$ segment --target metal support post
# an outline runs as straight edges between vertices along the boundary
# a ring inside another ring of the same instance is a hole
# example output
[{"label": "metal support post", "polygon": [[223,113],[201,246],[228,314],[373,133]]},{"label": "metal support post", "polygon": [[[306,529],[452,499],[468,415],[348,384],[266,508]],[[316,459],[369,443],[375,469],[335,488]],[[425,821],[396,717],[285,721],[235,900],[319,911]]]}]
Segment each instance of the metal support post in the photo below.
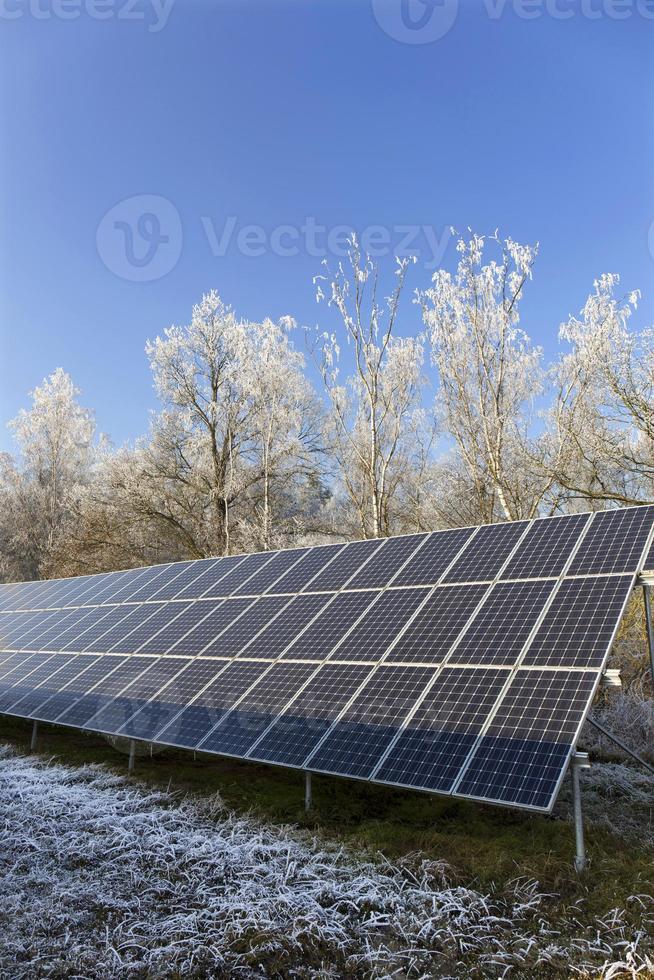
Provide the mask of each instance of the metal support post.
[{"label": "metal support post", "polygon": [[643,592],[645,617],[650,663],[650,668],[652,683],[654,686],[654,628],[652,620],[651,599],[651,586],[643,585]]},{"label": "metal support post", "polygon": [[38,721],[34,720],[33,724],[30,748],[32,752],[36,751],[37,746],[38,732]]},{"label": "metal support post", "polygon": [[581,801],[580,779],[579,775],[581,768],[590,768],[588,754],[575,752],[572,757],[570,763],[573,793],[573,804],[576,846],[575,869],[579,874],[586,869],[586,859],[582,810]]},{"label": "metal support post", "polygon": [[134,769],[136,744],[134,740],[130,739],[129,755],[128,766],[128,772],[132,772]]},{"label": "metal support post", "polygon": [[312,773],[307,771],[305,774],[305,812],[309,812],[312,807]]},{"label": "metal support post", "polygon": [[635,752],[622,740],[609,731],[594,719],[589,717],[587,721],[605,736],[619,746],[623,751],[634,759],[638,763],[649,771],[654,774],[654,767]]}]

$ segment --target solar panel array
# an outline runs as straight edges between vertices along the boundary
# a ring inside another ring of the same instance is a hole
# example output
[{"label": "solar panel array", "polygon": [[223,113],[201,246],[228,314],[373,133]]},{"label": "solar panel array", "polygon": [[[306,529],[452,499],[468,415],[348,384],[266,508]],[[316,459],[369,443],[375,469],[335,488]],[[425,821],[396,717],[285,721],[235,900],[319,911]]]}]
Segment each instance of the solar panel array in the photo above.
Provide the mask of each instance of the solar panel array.
[{"label": "solar panel array", "polygon": [[645,507],[457,529],[392,538],[185,562],[81,577],[0,586],[0,713],[280,765],[539,810],[551,809],[625,607],[654,535],[654,507]]}]

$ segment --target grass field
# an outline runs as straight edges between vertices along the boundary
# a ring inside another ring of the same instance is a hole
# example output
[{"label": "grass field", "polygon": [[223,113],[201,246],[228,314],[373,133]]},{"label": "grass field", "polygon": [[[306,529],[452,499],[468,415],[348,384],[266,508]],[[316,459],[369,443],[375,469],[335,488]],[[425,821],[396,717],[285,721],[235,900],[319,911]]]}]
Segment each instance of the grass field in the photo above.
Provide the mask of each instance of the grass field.
[{"label": "grass field", "polygon": [[[533,976],[538,962],[538,975],[570,975],[580,972],[597,976],[654,976],[646,954],[651,953],[654,882],[654,787],[625,766],[596,766],[586,778],[584,791],[591,819],[586,824],[589,869],[579,877],[573,869],[574,839],[566,790],[551,818],[314,775],[313,812],[304,814],[302,774],[282,769],[168,750],[155,756],[138,756],[134,783],[201,803],[217,793],[230,811],[281,829],[291,824],[329,845],[343,844],[353,860],[380,863],[380,853],[393,864],[427,861],[446,866],[447,888],[470,890],[490,901],[516,906],[515,882],[537,882],[538,916],[528,929],[543,961],[515,962],[508,975]],[[77,767],[100,762],[124,777],[127,760],[101,737],[42,725],[37,757]],[[25,753],[31,730],[30,723],[4,717],[0,722],[0,738]],[[472,976],[473,965],[464,956],[460,972],[424,972],[424,962],[416,972],[376,973],[361,963],[353,966],[351,976]],[[264,959],[258,967],[268,976],[338,976],[342,965],[323,972],[317,960],[306,974],[294,974],[288,963],[275,969]],[[542,938],[550,933],[562,933],[552,944],[570,945],[570,958],[544,955]],[[500,959],[500,967],[487,962],[480,976],[499,976],[510,964]],[[593,952],[594,936],[604,938]],[[75,975],[27,973],[20,976]],[[128,975],[175,975],[155,972]]]}]

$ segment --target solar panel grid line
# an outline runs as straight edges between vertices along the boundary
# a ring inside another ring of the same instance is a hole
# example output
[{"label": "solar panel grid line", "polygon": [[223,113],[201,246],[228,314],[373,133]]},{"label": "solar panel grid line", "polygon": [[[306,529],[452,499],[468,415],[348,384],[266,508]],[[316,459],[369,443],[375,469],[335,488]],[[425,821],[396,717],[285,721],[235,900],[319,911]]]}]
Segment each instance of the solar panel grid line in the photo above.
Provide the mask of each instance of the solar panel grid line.
[{"label": "solar panel grid line", "polygon": [[29,625],[25,623],[25,628],[11,638],[11,642],[12,648],[19,652],[24,652],[28,649],[22,645],[28,639],[31,643],[32,638],[36,639],[53,626],[58,613],[55,611],[39,610],[35,618],[31,619]]},{"label": "solar panel grid line", "polygon": [[7,637],[3,639],[3,644],[12,649],[20,650],[20,647],[15,646],[25,635],[34,630],[36,626],[44,621],[44,617],[48,617],[55,614],[42,610],[26,614],[24,619],[17,621],[15,617],[20,616],[20,612],[12,614],[13,619],[7,632]]},{"label": "solar panel grid line", "polygon": [[[246,560],[247,554],[239,556],[221,556],[210,561],[197,577],[180,589],[175,598],[176,600],[187,599],[201,599],[212,585],[217,585],[241,564]],[[216,569],[219,573],[212,583],[203,582],[203,579],[209,580]]]},{"label": "solar panel grid line", "polygon": [[52,721],[55,724],[59,723],[60,719],[73,707],[84,698],[92,694],[96,688],[114,674],[122,666],[130,659],[128,655],[122,655],[119,662],[112,667],[84,692],[80,693],[78,698],[76,698],[72,705],[69,705],[58,714]]},{"label": "solar panel grid line", "polygon": [[[188,702],[180,706],[179,711],[169,719],[166,722],[154,735],[152,739],[153,743],[157,741],[157,736],[161,734],[167,729],[172,727],[180,716],[198,700],[202,697],[207,690],[227,669],[236,660],[230,659],[224,661],[220,661],[221,667],[207,682]],[[193,658],[192,662],[199,662],[198,658]]]},{"label": "solar panel grid line", "polygon": [[[127,726],[164,690],[167,685],[177,679],[189,666],[192,661],[180,658],[167,658],[162,656],[153,659],[149,667],[130,680],[126,686],[86,721],[84,728],[106,734],[117,735]],[[122,709],[121,703],[126,699],[140,702],[136,708],[131,704],[126,707],[126,715],[119,725],[115,720],[111,720],[113,711]],[[102,715],[107,715],[109,720],[102,720]],[[129,735],[138,739],[137,735]]]},{"label": "solar panel grid line", "polygon": [[[338,720],[372,676],[380,664],[372,664],[369,672],[356,688],[353,693],[314,748],[303,761],[301,765],[294,767],[303,770],[307,769],[309,761],[313,755],[320,747]],[[275,717],[248,751],[248,757],[259,743],[292,706],[292,705],[326,664],[324,662],[317,664],[316,669],[301,687],[293,698],[286,703],[282,711]],[[348,664],[340,662],[345,666],[357,666],[357,664]]]},{"label": "solar panel grid line", "polygon": [[[548,803],[538,804],[520,799],[514,789],[514,799],[505,799],[499,794],[493,796],[488,793],[480,794],[466,791],[463,787],[468,777],[475,779],[470,771],[478,755],[483,765],[483,749],[485,736],[480,736],[471,759],[468,763],[468,772],[458,779],[453,794],[465,799],[471,799],[499,805],[515,806],[535,812],[551,812],[562,781],[567,771],[568,765],[586,715],[598,687],[601,675],[597,673],[591,686],[584,684],[587,690],[583,699],[586,703],[586,709],[581,711],[575,734],[569,731],[566,740],[561,742],[554,768],[559,771],[555,786],[551,786],[547,794]],[[534,704],[530,703],[528,696],[523,698],[525,704],[520,708],[520,689],[510,700],[511,686],[498,707],[505,710],[507,716],[499,721],[500,732],[510,717],[516,719],[510,729],[514,732],[519,732],[524,728],[537,734],[545,734],[548,726],[547,720],[542,726],[542,732],[536,728],[534,722],[538,723],[538,712],[545,709],[546,700],[541,690]],[[574,716],[573,703],[568,693],[570,703],[566,713],[564,697],[566,693],[563,684],[559,691],[560,696],[552,708],[548,708],[552,720],[556,721],[560,734],[564,734],[564,726],[570,727],[568,716]],[[512,781],[524,784],[539,780],[534,767],[519,767],[511,766]],[[494,779],[502,774],[501,759],[493,761],[492,775]],[[545,743],[541,740],[535,738],[527,749],[533,751],[537,743],[541,753]],[[558,673],[545,668],[540,673],[554,680]],[[521,669],[513,675],[511,685],[520,683],[520,675],[524,673]],[[578,673],[580,678],[588,675],[593,672]],[[549,696],[553,685],[547,689],[547,697],[551,700]],[[510,741],[522,741],[524,750],[524,737],[520,740],[510,739]],[[491,730],[492,725],[486,728],[486,734]],[[566,672],[557,672],[565,678]],[[581,683],[577,683],[577,690],[582,687]],[[551,748],[543,754],[551,754]],[[500,749],[501,756],[506,749]],[[569,743],[566,748],[565,741]]]},{"label": "solar panel grid line", "polygon": [[27,658],[21,658],[20,654],[16,653],[11,653],[9,657],[0,665],[0,681],[4,681],[5,678],[22,663],[24,663]]},{"label": "solar panel grid line", "polygon": [[241,561],[239,562],[216,582],[208,586],[198,598],[212,598],[209,592],[219,586],[219,584],[233,575],[236,581],[231,590],[215,597],[223,597],[227,598],[233,596],[241,586],[245,584],[270,563],[276,556],[277,552],[271,552],[267,554],[266,560],[256,564],[250,573],[241,581],[236,574],[247,568],[248,560],[254,557],[262,556],[266,553],[259,553],[253,552],[243,556]]},{"label": "solar panel grid line", "polygon": [[12,713],[19,713],[17,709],[36,692],[46,695],[28,712],[27,717],[36,718],[37,713],[58,693],[64,690],[78,678],[93,664],[98,662],[101,658],[96,654],[87,657],[85,654],[73,653],[70,656],[69,666],[74,666],[75,671],[67,682],[57,690],[48,695],[46,685],[53,679],[59,677],[58,684],[61,680],[61,676],[65,676],[66,664],[62,665],[55,673],[39,684],[12,706]]},{"label": "solar panel grid line", "polygon": [[[176,614],[164,623],[140,644],[133,652],[137,654],[141,652],[154,652],[163,655],[171,652],[174,647],[183,641],[190,632],[212,613],[215,607],[208,604],[204,615],[199,622],[193,622],[193,617],[189,615],[190,624],[167,650],[149,651],[145,649],[153,643],[161,633],[171,630],[175,633],[175,625],[183,622],[187,613],[192,613],[196,609],[201,609],[196,600],[190,600],[180,605]],[[160,604],[159,609],[174,608],[175,603]]]},{"label": "solar panel grid line", "polygon": [[488,714],[485,723],[462,765],[458,776],[452,789],[452,794],[456,795],[458,787],[464,779],[466,771],[482,739],[492,724],[494,718],[516,674],[549,610],[552,606],[569,569],[572,565],[579,550],[593,523],[595,515],[591,514],[590,520],[586,524],[572,549],[558,579],[557,584],[550,595],[524,644],[522,651],[497,698],[495,705]]},{"label": "solar panel grid line", "polygon": [[71,656],[82,658],[89,663],[80,664],[81,668],[78,673],[63,685],[59,690],[52,693],[39,704],[37,709],[29,715],[36,720],[43,720],[46,718],[45,711],[46,706],[58,696],[65,692],[65,690],[74,684],[94,665],[100,664],[103,659],[100,655],[85,655],[75,654]]},{"label": "solar panel grid line", "polygon": [[55,638],[63,635],[69,627],[80,622],[89,612],[80,615],[80,610],[74,609],[66,611],[63,616],[59,616],[57,611],[53,611],[49,617],[31,631],[23,635],[17,640],[21,645],[16,648],[23,652],[45,650],[44,646],[38,644],[46,644]]},{"label": "solar panel grid line", "polygon": [[[440,664],[436,668],[433,675],[421,695],[416,701],[413,708],[408,714],[376,766],[369,778],[373,780],[375,774],[387,759],[407,727],[439,678],[445,667],[454,662],[452,658],[479,612],[484,606],[492,590],[493,585],[501,580],[501,576],[510,563],[526,537],[533,522],[528,522],[524,531],[498,570],[490,588],[483,593],[478,604],[473,610],[467,622],[448,650]],[[449,573],[449,567],[443,574],[442,578],[445,579]],[[475,583],[466,583],[467,586]],[[474,534],[470,541],[474,539]]]},{"label": "solar panel grid line", "polygon": [[126,581],[129,574],[137,570],[133,569],[119,572],[110,572],[97,576],[92,576],[83,589],[69,589],[62,595],[63,603],[59,608],[72,607],[82,607],[86,605],[96,605],[101,603],[85,601],[90,598],[101,597],[104,591],[111,593],[116,591],[117,584],[122,581]]},{"label": "solar panel grid line", "polygon": [[[362,687],[366,684],[375,671],[373,670],[360,687],[345,705],[308,757],[304,760],[303,768],[308,768],[311,759],[327,739],[337,724],[353,703]],[[471,542],[476,536],[480,528],[476,528],[447,566],[442,572],[437,584],[432,588],[427,590],[427,594],[424,601],[416,611],[412,619],[416,617],[429,599],[436,590]],[[381,661],[376,665],[375,670],[387,661],[392,651],[392,646],[384,655]],[[428,688],[432,685],[440,671],[437,667]],[[411,620],[406,624],[404,632],[409,628]],[[395,640],[394,647],[399,641],[399,635]],[[391,744],[395,742],[397,738],[393,738]],[[407,717],[405,724],[409,721]]]},{"label": "solar panel grid line", "polygon": [[[91,731],[102,731],[102,729],[94,728],[91,724],[94,718],[115,702],[134,682],[138,680],[164,658],[160,657],[146,657],[138,658],[133,655],[128,655],[127,660],[130,664],[136,663],[138,659],[143,660],[143,666],[141,670],[124,685],[111,697],[87,719],[82,727]],[[123,665],[119,665],[116,669],[120,669]]]},{"label": "solar panel grid line", "polygon": [[111,600],[126,588],[126,583],[133,583],[146,576],[149,567],[139,567],[115,573],[108,573],[107,579],[93,585],[76,597],[73,604],[82,607],[93,605],[100,605]]},{"label": "solar panel grid line", "polygon": [[[425,545],[431,534],[412,534],[410,535],[396,536],[386,539],[389,543],[385,549],[388,553],[390,544],[400,542],[399,546],[406,550],[405,542],[410,541],[411,538],[421,538],[415,542],[414,546],[403,561],[387,581],[378,581],[366,586],[357,586],[364,588],[388,588]],[[392,555],[386,555],[382,550],[373,553],[370,560],[367,564],[369,573],[371,568],[378,564],[377,560],[378,556],[382,559],[382,565],[385,559],[392,561]],[[365,581],[365,567],[364,566],[350,579],[350,588],[357,588],[356,581],[361,574]]]},{"label": "solar panel grid line", "polygon": [[194,578],[198,578],[202,570],[198,567],[199,562],[192,560],[184,560],[179,562],[171,563],[168,567],[169,574],[166,574],[165,581],[155,582],[155,589],[147,598],[141,601],[157,601],[157,596],[171,587],[174,593],[170,598],[172,599],[180,587],[175,588],[175,583],[182,579],[186,572],[190,570],[194,571]]},{"label": "solar panel grid line", "polygon": [[[238,626],[239,621],[257,605],[257,598],[262,598],[264,596],[256,598],[243,596],[244,600],[252,598],[250,604],[232,621],[226,624],[223,630],[211,637],[198,654],[200,657],[205,656],[206,651],[212,646],[229,630]],[[259,638],[262,633],[284,612],[293,600],[294,597],[290,597],[282,608],[245,643],[240,652],[242,653]],[[236,659],[237,653],[229,659]]]},{"label": "solar panel grid line", "polygon": [[[234,594],[245,597],[254,596],[263,596],[269,593],[284,576],[289,573],[303,560],[309,549],[305,547],[295,549],[281,550],[273,553],[273,560],[254,572],[242,585],[238,587]],[[277,569],[273,579],[269,581],[269,574],[272,566],[274,572],[275,561],[289,554],[290,565],[286,565],[281,569]],[[258,579],[267,583],[263,589],[257,583]],[[291,552],[296,553],[291,556]]]},{"label": "solar panel grid line", "polygon": [[[134,605],[131,610],[131,614],[135,614],[132,628],[121,636],[117,637],[108,650],[102,652],[113,653],[125,653],[131,655],[137,652],[153,636],[157,635],[169,622],[184,611],[182,606],[175,615],[165,620],[162,625],[151,633],[147,635],[147,624],[153,620],[161,610],[168,610],[168,604],[151,604],[149,613],[142,619],[140,615],[140,609],[148,612],[146,603]],[[128,643],[131,638],[140,631],[145,634],[142,640],[137,636],[136,646],[132,649],[127,648],[123,650],[119,650],[119,645]]]},{"label": "solar panel grid line", "polygon": [[[40,690],[44,685],[52,681],[60,672],[68,667],[77,655],[73,654],[66,655],[61,661],[62,655],[56,654],[57,662],[50,661],[48,671],[48,665],[43,665],[44,669],[43,672],[45,676],[40,680],[32,675],[32,680],[30,690],[21,693],[13,700],[1,700],[0,713],[15,714],[25,716],[24,713],[19,711],[20,705],[27,700],[34,697],[34,694]],[[28,675],[24,680],[30,680]],[[36,678],[37,683],[33,684]]]},{"label": "solar panel grid line", "polygon": [[[324,568],[317,572],[301,590],[302,593],[313,592],[340,592],[347,588],[349,582],[365,568],[373,556],[377,555],[383,548],[388,538],[380,539],[364,539],[347,543],[343,547]],[[370,553],[363,559],[339,585],[320,587],[320,578],[324,575],[328,576],[337,567],[338,561],[342,558],[354,558],[354,553],[357,546],[369,546]]]},{"label": "solar panel grid line", "polygon": [[14,664],[8,672],[4,672],[0,674],[0,679],[2,682],[3,693],[10,689],[22,681],[27,679],[35,671],[44,666],[56,656],[54,653],[46,654],[33,653],[25,659]]}]

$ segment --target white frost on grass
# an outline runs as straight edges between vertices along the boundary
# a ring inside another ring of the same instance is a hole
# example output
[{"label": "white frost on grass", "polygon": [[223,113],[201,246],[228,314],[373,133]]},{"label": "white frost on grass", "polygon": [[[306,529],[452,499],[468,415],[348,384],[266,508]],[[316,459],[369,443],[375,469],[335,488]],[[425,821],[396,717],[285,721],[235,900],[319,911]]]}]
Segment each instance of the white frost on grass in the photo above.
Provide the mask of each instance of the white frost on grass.
[{"label": "white frost on grass", "polygon": [[[449,883],[445,866],[412,858],[396,866],[365,861],[288,828],[276,828],[231,813],[218,801],[179,800],[121,777],[100,766],[67,767],[19,756],[0,746],[0,860],[2,880],[0,903],[0,976],[14,979],[40,977],[107,978],[210,977],[214,978],[447,977],[559,976],[580,973],[597,977],[637,976],[648,970],[644,933],[637,934],[618,910],[588,928],[576,923],[554,927],[545,916],[548,897],[539,894],[536,882],[517,881],[504,894],[488,895]],[[651,914],[646,896],[635,896],[642,922]]]}]

